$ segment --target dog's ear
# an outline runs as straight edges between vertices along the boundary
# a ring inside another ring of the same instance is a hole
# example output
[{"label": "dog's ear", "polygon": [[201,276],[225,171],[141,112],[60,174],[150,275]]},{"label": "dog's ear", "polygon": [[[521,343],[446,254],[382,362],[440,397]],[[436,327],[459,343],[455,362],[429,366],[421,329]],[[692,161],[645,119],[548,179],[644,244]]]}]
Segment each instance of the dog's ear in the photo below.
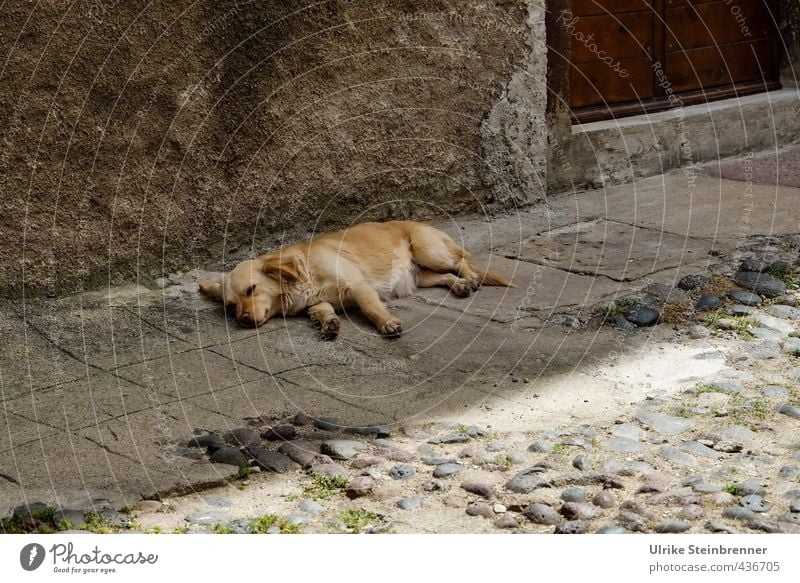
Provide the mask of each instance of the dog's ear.
[{"label": "dog's ear", "polygon": [[215,281],[201,282],[199,285],[200,292],[210,298],[222,301],[224,298],[224,280],[221,278]]},{"label": "dog's ear", "polygon": [[272,277],[285,284],[294,284],[307,278],[307,273],[304,260],[300,257],[292,256],[292,257],[276,254],[265,258],[262,263],[262,271],[268,276]]}]

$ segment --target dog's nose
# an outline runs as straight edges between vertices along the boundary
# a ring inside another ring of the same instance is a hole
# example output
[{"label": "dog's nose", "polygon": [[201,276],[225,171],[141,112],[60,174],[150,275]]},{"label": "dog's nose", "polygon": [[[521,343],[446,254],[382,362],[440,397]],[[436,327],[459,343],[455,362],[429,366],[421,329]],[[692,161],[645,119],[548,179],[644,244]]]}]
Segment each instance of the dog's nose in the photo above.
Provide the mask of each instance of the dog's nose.
[{"label": "dog's nose", "polygon": [[252,326],[254,325],[254,321],[252,315],[248,313],[243,313],[239,316],[238,320],[242,326]]}]

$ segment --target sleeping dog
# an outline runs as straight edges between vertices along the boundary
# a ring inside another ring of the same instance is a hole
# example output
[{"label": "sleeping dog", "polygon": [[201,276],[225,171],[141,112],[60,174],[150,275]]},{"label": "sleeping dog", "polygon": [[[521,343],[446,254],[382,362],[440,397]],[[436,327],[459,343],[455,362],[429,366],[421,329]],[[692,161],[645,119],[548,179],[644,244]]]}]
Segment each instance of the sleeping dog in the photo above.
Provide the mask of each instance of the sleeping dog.
[{"label": "sleeping dog", "polygon": [[357,306],[384,336],[398,336],[402,331],[402,322],[386,309],[383,299],[409,296],[419,287],[447,286],[455,296],[465,297],[482,285],[514,287],[510,281],[473,264],[467,251],[443,232],[429,225],[411,221],[391,221],[382,223],[369,222],[356,225],[341,231],[325,234],[306,242],[298,243],[241,263],[219,280],[200,284],[200,290],[207,296],[235,306],[236,318],[242,326],[260,326],[276,314],[295,315],[305,311],[320,327],[322,339],[336,339],[340,325],[336,311]]}]

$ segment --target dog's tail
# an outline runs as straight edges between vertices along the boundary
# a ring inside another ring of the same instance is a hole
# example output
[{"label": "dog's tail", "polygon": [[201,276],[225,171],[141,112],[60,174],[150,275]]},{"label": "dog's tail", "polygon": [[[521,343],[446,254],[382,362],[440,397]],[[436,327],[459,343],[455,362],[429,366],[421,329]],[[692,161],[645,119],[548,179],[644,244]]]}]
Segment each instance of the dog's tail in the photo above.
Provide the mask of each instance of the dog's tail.
[{"label": "dog's tail", "polygon": [[512,281],[500,275],[493,273],[482,267],[473,264],[472,266],[478,273],[481,277],[481,284],[489,286],[500,286],[512,288],[518,287],[512,283]]}]

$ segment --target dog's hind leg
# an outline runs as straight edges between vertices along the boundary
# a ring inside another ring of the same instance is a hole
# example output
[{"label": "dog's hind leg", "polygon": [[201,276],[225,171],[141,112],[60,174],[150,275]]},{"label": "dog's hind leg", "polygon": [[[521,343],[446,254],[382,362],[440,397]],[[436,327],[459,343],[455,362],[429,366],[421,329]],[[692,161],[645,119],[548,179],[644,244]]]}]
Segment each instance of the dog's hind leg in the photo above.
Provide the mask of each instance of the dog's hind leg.
[{"label": "dog's hind leg", "polygon": [[346,293],[352,301],[356,303],[362,312],[376,327],[382,335],[391,336],[399,336],[402,331],[402,322],[391,314],[385,306],[376,290],[365,283],[351,287]]},{"label": "dog's hind leg", "polygon": [[308,308],[307,313],[312,321],[319,324],[320,328],[320,335],[323,340],[334,340],[338,335],[340,327],[340,323],[339,319],[336,315],[333,306],[327,302],[321,302]]},{"label": "dog's hind leg", "polygon": [[466,297],[470,295],[471,287],[468,281],[451,273],[440,273],[428,270],[422,270],[417,274],[416,281],[417,286],[423,288],[440,286],[449,288],[453,294],[459,297]]}]

